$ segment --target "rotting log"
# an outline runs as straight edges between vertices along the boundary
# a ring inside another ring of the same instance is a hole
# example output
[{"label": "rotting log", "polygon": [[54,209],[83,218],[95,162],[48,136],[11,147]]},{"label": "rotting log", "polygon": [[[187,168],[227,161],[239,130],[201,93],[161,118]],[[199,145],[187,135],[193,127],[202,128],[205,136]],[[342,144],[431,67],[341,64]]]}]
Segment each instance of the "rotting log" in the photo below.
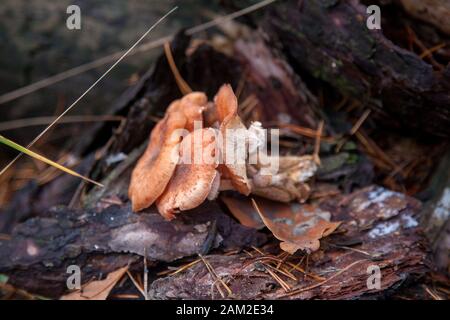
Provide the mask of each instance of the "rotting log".
[{"label": "rotting log", "polygon": [[297,71],[307,73],[326,82],[343,94],[359,99],[364,103],[382,111],[406,127],[433,135],[450,137],[450,65],[441,71],[435,71],[432,66],[413,53],[397,46],[385,37],[381,30],[369,30],[366,25],[366,7],[354,0],[350,1],[329,0],[307,1],[290,0],[281,2],[271,7],[262,23],[262,27],[268,35],[272,44],[280,47]]},{"label": "rotting log", "polygon": [[[278,285],[276,280],[264,271],[263,255],[256,252],[251,256],[247,254],[240,254],[229,256],[212,255],[206,258],[209,263],[228,285],[233,294],[226,298],[241,299],[340,299],[373,298],[387,296],[405,283],[423,275],[427,270],[427,262],[426,241],[420,230],[417,219],[421,203],[410,197],[375,186],[371,186],[360,190],[349,195],[326,199],[314,208],[332,212],[334,220],[343,221],[334,234],[321,241],[323,244],[320,250],[310,255],[307,274],[323,277],[319,280],[296,272],[291,265],[286,265],[286,269],[291,269],[301,281],[295,280],[282,276],[283,280],[288,284],[291,290],[287,292]],[[155,299],[223,299],[214,284],[217,280],[210,274],[203,263],[198,263],[183,272],[156,280],[150,286],[151,297]],[[381,287],[372,287],[367,285],[371,270],[378,267],[381,273]],[[302,256],[292,257],[294,266]]]},{"label": "rotting log", "polygon": [[450,250],[450,174],[449,170],[450,164],[450,151],[447,151],[437,167],[431,179],[430,185],[424,193],[423,191],[423,196],[429,198],[422,211],[422,222],[427,236],[431,244],[431,248],[435,262],[436,267],[441,271],[449,272],[450,264],[450,258],[449,254]]},{"label": "rotting log", "polygon": [[200,254],[207,254],[211,249],[219,247],[224,250],[233,250],[251,246],[258,246],[266,242],[266,235],[241,225],[222,212],[215,203],[205,203],[203,206],[181,215],[177,220],[170,222],[163,219],[155,209],[149,209],[139,215],[132,213],[130,206],[109,206],[101,211],[89,210],[85,211],[73,210],[62,207],[55,209],[46,217],[29,219],[25,222],[16,226],[9,240],[0,240],[0,272],[8,275],[10,284],[35,293],[56,297],[66,289],[67,267],[74,264],[80,267],[83,273],[83,282],[87,282],[89,278],[110,272],[129,263],[139,260],[139,256],[145,256],[153,265],[157,262],[169,262],[185,257]]},{"label": "rotting log", "polygon": [[450,2],[446,0],[396,0],[407,12],[416,18],[424,21],[433,25],[438,29],[450,35]]},{"label": "rotting log", "polygon": [[[148,258],[154,261],[169,261],[189,255],[209,252],[204,248],[213,248],[220,242],[225,249],[261,244],[265,236],[248,229],[244,229],[228,216],[222,213],[218,216],[214,210],[192,215],[184,214],[174,222],[165,222],[152,208],[141,215],[131,214],[128,205],[115,206],[104,209],[102,202],[109,197],[115,202],[127,202],[126,189],[130,166],[133,162],[133,153],[139,154],[138,147],[144,143],[152,125],[150,118],[180,95],[164,57],[161,57],[152,72],[143,77],[139,84],[127,93],[115,109],[119,115],[127,115],[126,123],[110,137],[112,127],[108,124],[102,127],[91,144],[80,148],[80,154],[91,154],[96,149],[106,144],[110,147],[91,173],[91,177],[101,180],[109,180],[105,191],[100,191],[96,188],[89,190],[84,203],[90,209],[68,210],[64,206],[50,213],[41,208],[37,213],[38,217],[26,220],[15,228],[11,239],[0,242],[0,272],[8,274],[10,283],[33,292],[51,293],[55,297],[65,286],[67,264],[74,264],[90,268],[87,277],[109,272],[128,263],[136,261],[144,253],[143,243],[156,249],[146,251]],[[336,214],[335,219],[344,221],[345,234],[331,236],[325,248],[325,259],[314,261],[314,272],[324,274],[333,268],[341,269],[366,256],[357,250],[376,254],[369,262],[381,261],[382,270],[386,271],[388,281],[381,291],[372,293],[384,295],[386,289],[393,289],[412,275],[421,275],[425,270],[425,251],[419,229],[408,224],[416,218],[418,203],[410,198],[397,194],[392,202],[372,203],[375,199],[392,198],[388,193],[369,189],[340,203],[323,203]],[[222,83],[231,82],[236,88],[239,77],[244,71],[237,60],[217,52],[210,46],[202,45],[190,56],[184,56],[189,42],[175,43],[172,47],[177,64],[183,76],[194,89],[206,91],[211,95]],[[294,297],[303,298],[307,297],[353,298],[371,294],[365,289],[367,264],[358,265],[357,282],[349,284],[349,291],[341,291],[339,283],[346,279],[338,278],[326,285],[334,284],[331,291],[324,293],[322,287]],[[370,230],[383,230],[383,224],[396,226],[398,234],[390,233],[371,239]],[[254,90],[275,90],[280,83],[271,84],[264,78],[263,87],[253,86]],[[191,233],[198,242],[189,247],[181,247],[183,236],[189,238]],[[211,283],[198,282],[198,287],[205,294],[210,293]],[[121,153],[126,156],[127,160],[115,162],[110,160]],[[280,90],[273,101],[287,101],[284,96],[279,100],[279,96],[287,91]],[[368,209],[362,213],[357,210],[362,203],[366,203]],[[300,106],[308,101],[300,97],[295,104]],[[274,282],[270,279],[261,284],[261,288]],[[170,244],[166,247],[161,247],[159,241]],[[242,291],[242,298],[248,293],[256,291]],[[276,290],[274,298],[282,295]],[[288,98],[296,95],[288,91]],[[165,297],[164,289],[159,297]],[[366,198],[375,195],[374,200]],[[353,204],[357,209],[349,209]],[[155,235],[158,242],[152,240]],[[219,262],[228,258],[219,258]]]}]

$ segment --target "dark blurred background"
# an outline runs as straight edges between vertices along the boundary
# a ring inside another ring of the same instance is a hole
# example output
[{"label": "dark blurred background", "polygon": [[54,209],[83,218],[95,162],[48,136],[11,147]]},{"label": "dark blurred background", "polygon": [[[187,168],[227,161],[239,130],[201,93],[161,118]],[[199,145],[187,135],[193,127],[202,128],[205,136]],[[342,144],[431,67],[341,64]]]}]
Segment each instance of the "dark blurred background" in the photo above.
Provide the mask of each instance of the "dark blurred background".
[{"label": "dark blurred background", "polygon": [[[2,0],[0,8],[0,96],[11,91],[75,67],[128,48],[158,19],[177,4],[178,9],[146,37],[142,43],[150,41],[172,34],[180,29],[196,25],[211,19],[211,13],[221,14],[219,1],[195,0],[57,0]],[[0,104],[0,124],[8,121],[33,117],[52,116],[59,114],[79,96],[104,72],[109,68],[112,62],[95,69],[81,74],[9,102]],[[146,52],[127,57],[71,111],[69,115],[101,115],[107,113],[108,107],[149,68],[156,56],[162,52],[161,47]],[[76,137],[77,133],[90,123],[60,124],[42,139],[42,143],[37,145],[35,150],[40,151],[50,158],[55,159],[58,150],[62,147],[69,137]],[[24,126],[13,130],[0,130],[0,134],[12,139],[21,144],[26,145],[45,127],[41,126],[26,126],[26,120]],[[81,30],[69,30],[66,26],[67,15],[66,10],[70,4],[77,4],[81,10]],[[18,153],[0,144],[0,162],[1,168]],[[23,157],[20,161],[31,161]]]}]

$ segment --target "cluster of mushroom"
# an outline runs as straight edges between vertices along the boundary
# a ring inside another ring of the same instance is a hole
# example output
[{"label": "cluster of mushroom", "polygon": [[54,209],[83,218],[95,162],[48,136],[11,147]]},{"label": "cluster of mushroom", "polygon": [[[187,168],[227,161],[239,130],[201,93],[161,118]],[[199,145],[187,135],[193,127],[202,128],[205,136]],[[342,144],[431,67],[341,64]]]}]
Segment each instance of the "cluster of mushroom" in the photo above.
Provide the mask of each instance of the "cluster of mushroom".
[{"label": "cluster of mushroom", "polygon": [[[280,171],[269,175],[259,163],[250,164],[240,161],[232,162],[224,160],[228,149],[224,147],[232,132],[245,132],[244,139],[257,139],[260,123],[253,123],[248,130],[238,115],[238,106],[237,99],[230,85],[226,84],[221,87],[215,97],[213,102],[209,102],[205,94],[201,92],[191,92],[170,104],[163,119],[158,122],[152,131],[147,149],[138,162],[132,173],[129,191],[133,211],[139,211],[148,207],[155,203],[160,214],[168,220],[175,218],[175,213],[195,208],[207,199],[211,200],[217,197],[219,191],[231,189],[245,195],[252,193],[272,199],[286,202],[295,199],[304,200],[309,189],[304,182],[315,173],[316,165],[312,156],[276,158],[280,163]],[[213,157],[215,161],[195,161],[187,163],[181,160],[186,156],[197,157],[198,153],[204,159]],[[185,135],[174,134],[180,130],[188,131]],[[249,152],[249,144],[245,143],[245,151]],[[201,128],[195,125],[200,122]],[[222,139],[217,139],[219,133]],[[201,141],[200,145],[194,141]]]}]

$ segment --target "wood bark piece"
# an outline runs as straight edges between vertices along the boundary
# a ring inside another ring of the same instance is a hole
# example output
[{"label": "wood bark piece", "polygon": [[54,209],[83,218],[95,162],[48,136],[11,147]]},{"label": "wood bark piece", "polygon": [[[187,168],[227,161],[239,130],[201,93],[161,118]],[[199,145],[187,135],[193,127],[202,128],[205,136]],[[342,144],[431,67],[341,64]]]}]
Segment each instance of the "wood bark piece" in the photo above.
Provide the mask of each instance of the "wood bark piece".
[{"label": "wood bark piece", "polygon": [[416,129],[431,134],[446,137],[450,136],[450,67],[448,66],[442,71],[436,71],[416,54],[400,48],[389,40],[378,30],[369,30],[366,26],[366,8],[357,1],[322,0],[314,1],[301,1],[289,0],[272,7],[262,25],[274,45],[279,45],[297,71],[304,71],[330,84],[344,95],[348,95],[367,103],[373,97],[381,102],[381,109],[406,127]]},{"label": "wood bark piece", "polygon": [[149,260],[167,262],[193,255],[205,254],[212,248],[221,247],[227,251],[255,245],[260,245],[267,239],[264,235],[238,224],[222,212],[218,206],[212,203],[207,203],[195,210],[188,212],[175,221],[168,222],[154,209],[149,209],[140,215],[134,214],[129,206],[111,206],[100,212],[92,211],[71,210],[62,207],[54,211],[46,218],[32,218],[14,228],[11,240],[0,240],[0,273],[8,274],[10,283],[33,292],[39,292],[56,295],[66,288],[67,266],[74,264],[80,266],[85,281],[89,280],[88,275],[111,272],[129,263],[137,260],[138,255],[146,255]]},{"label": "wood bark piece", "polygon": [[317,128],[320,112],[317,99],[310,91],[303,81],[293,70],[281,52],[266,42],[264,40],[262,33],[253,31],[251,37],[237,40],[234,46],[235,53],[237,58],[242,65],[244,70],[242,76],[245,80],[243,95],[255,98],[255,105],[248,117],[254,121],[256,120],[265,123],[272,123],[275,121],[300,124],[310,128]]},{"label": "wood bark piece", "polygon": [[[333,213],[333,219],[343,221],[336,233],[328,237],[320,250],[309,257],[308,273],[320,276],[323,280],[306,277],[294,271],[298,278],[298,282],[280,275],[292,290],[286,293],[269,274],[265,272],[260,263],[262,256],[255,253],[253,257],[243,254],[231,256],[210,256],[204,257],[214,269],[216,274],[226,281],[234,294],[227,298],[244,299],[349,299],[384,296],[394,291],[402,284],[426,272],[427,255],[425,246],[426,242],[418,226],[417,215],[420,209],[420,202],[409,197],[374,185],[349,195],[326,200],[315,206]],[[155,299],[221,299],[220,295],[213,286],[215,280],[201,262],[185,271],[172,276],[161,278],[151,284],[151,294]],[[381,273],[381,289],[369,289],[367,285],[368,266],[379,266]],[[297,257],[294,261],[298,262],[302,257]]]}]

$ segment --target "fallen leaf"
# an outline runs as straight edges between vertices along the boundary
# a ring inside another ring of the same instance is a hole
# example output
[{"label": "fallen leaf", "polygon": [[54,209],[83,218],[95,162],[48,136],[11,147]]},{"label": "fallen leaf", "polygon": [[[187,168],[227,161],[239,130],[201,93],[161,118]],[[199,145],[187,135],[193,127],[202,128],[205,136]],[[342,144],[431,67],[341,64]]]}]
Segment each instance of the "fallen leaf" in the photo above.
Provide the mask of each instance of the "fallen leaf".
[{"label": "fallen leaf", "polygon": [[86,285],[81,289],[70,293],[61,297],[60,300],[106,300],[106,299],[111,291],[117,283],[128,270],[128,265],[113,272],[109,273],[105,279],[91,282]]},{"label": "fallen leaf", "polygon": [[[220,199],[222,200],[235,218],[244,226],[256,229],[261,229],[265,227],[265,225],[258,213],[254,208],[249,198],[237,195],[238,196],[221,195]],[[265,200],[261,198],[258,198],[258,203],[261,205]]]},{"label": "fallen leaf", "polygon": [[293,255],[298,250],[304,250],[311,252],[318,250],[320,246],[320,239],[332,233],[340,224],[340,222],[330,222],[330,213],[312,205],[302,204],[287,204],[266,200],[263,206],[259,206],[253,198],[252,203],[264,223],[277,239],[282,241],[280,244],[281,249]]}]

